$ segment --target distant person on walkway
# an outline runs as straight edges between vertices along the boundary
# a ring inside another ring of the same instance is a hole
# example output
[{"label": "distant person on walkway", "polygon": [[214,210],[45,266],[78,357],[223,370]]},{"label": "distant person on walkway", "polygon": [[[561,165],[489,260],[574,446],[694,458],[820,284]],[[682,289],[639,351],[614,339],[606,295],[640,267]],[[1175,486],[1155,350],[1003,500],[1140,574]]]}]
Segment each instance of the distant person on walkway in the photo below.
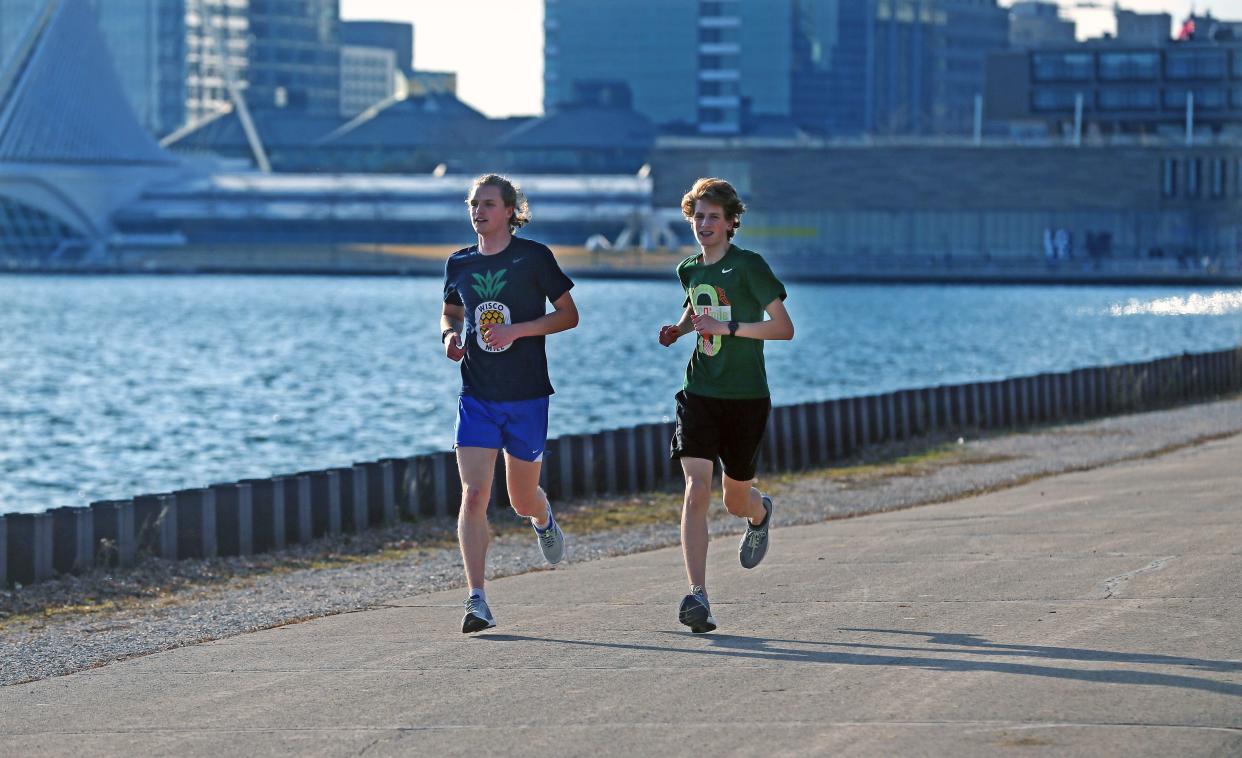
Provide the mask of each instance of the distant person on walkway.
[{"label": "distant person on walkway", "polygon": [[784,305],[786,290],[760,255],[730,243],[746,209],[734,188],[722,179],[699,179],[682,199],[681,211],[691,226],[701,251],[678,264],[677,273],[686,296],[681,321],[661,327],[658,341],[666,347],[693,331],[696,335],[682,390],[675,396],[676,422],[670,455],[681,462],[686,483],[680,533],[690,592],[680,604],[679,621],[698,634],[717,628],[708,603],[705,574],[708,545],[708,517],[714,461],[721,461],[724,505],[731,514],[747,519],[747,529],[739,548],[742,567],[755,568],[766,555],[773,511],[772,499],[753,487],[757,460],[771,406],[763,354],[763,340],[791,340],[795,329]]},{"label": "distant person on walkway", "polygon": [[487,514],[497,453],[503,448],[508,494],[514,510],[531,521],[542,555],[552,565],[564,558],[564,537],[539,481],[548,428],[549,395],[553,394],[547,367],[544,336],[574,328],[580,319],[570,291],[574,283],[562,272],[549,247],[513,234],[530,219],[529,207],[520,190],[506,178],[492,174],[476,178],[467,198],[470,220],[477,235],[477,244],[451,254],[446,263],[440,333],[446,357],[461,362],[462,387],[458,403],[455,446],[462,487],[458,534],[469,589],[462,631],[468,634],[496,626],[484,592],[489,530]]}]

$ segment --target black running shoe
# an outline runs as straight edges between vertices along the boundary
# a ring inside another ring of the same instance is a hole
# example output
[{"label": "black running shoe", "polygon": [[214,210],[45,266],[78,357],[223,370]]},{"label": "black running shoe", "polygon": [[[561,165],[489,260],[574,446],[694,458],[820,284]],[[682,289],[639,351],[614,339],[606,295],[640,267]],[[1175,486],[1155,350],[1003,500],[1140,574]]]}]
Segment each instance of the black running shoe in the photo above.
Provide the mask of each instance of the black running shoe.
[{"label": "black running shoe", "polygon": [[765,519],[760,526],[754,526],[749,524],[739,546],[739,555],[741,566],[747,569],[755,568],[763,559],[766,554],[769,542],[769,530],[772,522],[773,512],[773,504],[771,498],[766,495],[762,495],[762,502],[766,511]]},{"label": "black running shoe", "polygon": [[707,597],[703,587],[696,586],[691,588],[692,592],[683,598],[679,611],[679,621],[690,628],[693,633],[700,634],[716,630],[716,622],[711,613]]},{"label": "black running shoe", "polygon": [[462,628],[462,633],[472,633],[497,626],[496,623],[485,601],[479,597],[471,596],[465,602],[465,614],[463,619]]}]

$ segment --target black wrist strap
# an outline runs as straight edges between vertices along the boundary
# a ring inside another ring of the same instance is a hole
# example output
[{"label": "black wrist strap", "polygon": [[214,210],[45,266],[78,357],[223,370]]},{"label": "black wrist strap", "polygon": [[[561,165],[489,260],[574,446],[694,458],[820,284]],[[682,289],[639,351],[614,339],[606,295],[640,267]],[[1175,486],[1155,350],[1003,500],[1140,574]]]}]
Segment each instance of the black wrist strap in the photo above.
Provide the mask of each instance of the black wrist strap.
[{"label": "black wrist strap", "polygon": [[458,332],[453,327],[449,327],[442,330],[441,335],[441,342],[443,343],[445,339],[450,333],[455,334]]},{"label": "black wrist strap", "polygon": [[739,323],[735,320],[728,321],[729,336],[736,336],[736,333],[739,327]]}]

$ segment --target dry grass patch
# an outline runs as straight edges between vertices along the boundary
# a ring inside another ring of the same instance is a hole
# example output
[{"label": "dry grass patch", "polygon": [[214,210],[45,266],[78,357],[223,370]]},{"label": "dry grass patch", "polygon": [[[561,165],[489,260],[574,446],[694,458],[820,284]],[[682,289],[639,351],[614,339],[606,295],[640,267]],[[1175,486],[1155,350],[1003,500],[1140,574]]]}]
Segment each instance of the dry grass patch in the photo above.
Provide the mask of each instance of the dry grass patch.
[{"label": "dry grass patch", "polygon": [[817,468],[801,472],[767,475],[763,482],[776,494],[779,490],[807,477],[827,478],[847,489],[879,486],[894,478],[924,477],[944,469],[957,466],[984,465],[1019,460],[1019,456],[983,452],[954,441],[914,448],[893,446],[873,452],[840,466]]}]

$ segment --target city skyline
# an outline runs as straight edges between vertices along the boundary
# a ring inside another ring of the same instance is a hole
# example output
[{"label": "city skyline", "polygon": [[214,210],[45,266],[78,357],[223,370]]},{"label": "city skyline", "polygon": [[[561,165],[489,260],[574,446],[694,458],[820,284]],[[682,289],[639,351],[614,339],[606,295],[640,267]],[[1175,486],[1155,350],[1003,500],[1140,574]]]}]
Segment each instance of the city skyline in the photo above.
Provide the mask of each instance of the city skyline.
[{"label": "city skyline", "polygon": [[[543,0],[486,0],[471,4],[449,4],[433,0],[411,0],[396,7],[387,0],[339,0],[342,20],[393,20],[415,24],[415,68],[426,70],[451,71],[458,73],[458,97],[491,118],[543,114]],[[1121,8],[1144,13],[1169,12],[1175,23],[1189,13],[1208,13],[1224,19],[1242,20],[1242,0],[1126,0]],[[1113,4],[1104,0],[1087,3],[1080,0],[1059,0],[1063,15],[1077,22],[1079,39],[1094,37],[1114,29]],[[507,50],[507,59],[498,58],[497,50]],[[1001,6],[1012,6],[1013,0],[1002,0]]]}]

